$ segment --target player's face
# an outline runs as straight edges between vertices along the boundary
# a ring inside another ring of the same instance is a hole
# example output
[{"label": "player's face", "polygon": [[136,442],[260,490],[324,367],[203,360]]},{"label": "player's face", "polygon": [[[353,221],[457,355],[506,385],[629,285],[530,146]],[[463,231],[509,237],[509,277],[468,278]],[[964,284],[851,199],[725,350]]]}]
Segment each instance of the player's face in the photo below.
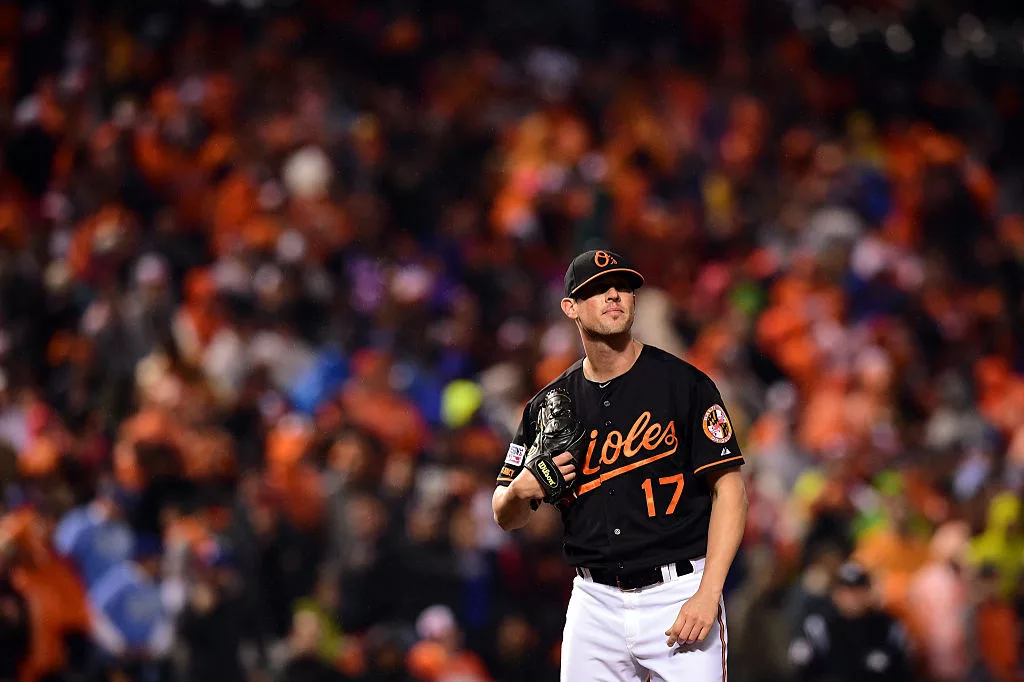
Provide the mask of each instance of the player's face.
[{"label": "player's face", "polygon": [[568,316],[578,322],[586,334],[595,337],[610,337],[623,335],[629,331],[633,323],[635,312],[635,300],[632,286],[627,278],[612,274],[594,281],[579,292],[579,297],[563,303],[563,308]]},{"label": "player's face", "polygon": [[870,609],[872,594],[870,588],[866,587],[836,586],[833,590],[833,601],[838,611],[847,618],[859,618]]}]

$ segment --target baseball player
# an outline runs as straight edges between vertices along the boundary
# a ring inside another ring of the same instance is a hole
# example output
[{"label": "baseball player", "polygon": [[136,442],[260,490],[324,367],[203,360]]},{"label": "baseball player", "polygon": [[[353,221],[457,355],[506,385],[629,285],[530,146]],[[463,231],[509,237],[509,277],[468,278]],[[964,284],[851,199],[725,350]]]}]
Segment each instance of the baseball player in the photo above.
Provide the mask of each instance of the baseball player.
[{"label": "baseball player", "polygon": [[496,522],[506,531],[523,527],[542,501],[558,506],[564,523],[564,558],[576,571],[562,642],[561,680],[575,682],[726,680],[728,641],[722,590],[744,530],[747,502],[739,467],[744,463],[727,410],[714,383],[694,366],[631,337],[636,292],[644,278],[617,253],[601,250],[584,252],[572,260],[565,275],[561,311],[578,326],[586,355],[530,400],[500,470],[492,503]]},{"label": "baseball player", "polygon": [[816,604],[802,620],[788,650],[789,659],[794,669],[793,679],[798,682],[901,682],[915,678],[908,654],[908,639],[903,627],[889,615],[876,606],[870,576],[858,563],[847,562],[837,570],[829,601]]}]

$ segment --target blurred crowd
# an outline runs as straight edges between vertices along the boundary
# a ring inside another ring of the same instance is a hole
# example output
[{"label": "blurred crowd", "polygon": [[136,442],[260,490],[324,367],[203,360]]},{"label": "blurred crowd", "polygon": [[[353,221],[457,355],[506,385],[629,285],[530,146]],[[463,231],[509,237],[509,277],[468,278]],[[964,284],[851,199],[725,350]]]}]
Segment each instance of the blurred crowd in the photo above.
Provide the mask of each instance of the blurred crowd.
[{"label": "blurred crowd", "polygon": [[[0,682],[185,681],[544,682],[557,679],[560,635],[573,572],[562,563],[560,518],[545,506],[522,532],[502,534],[490,515],[495,475],[526,400],[580,356],[578,337],[557,308],[565,265],[578,250],[607,246],[627,254],[648,279],[639,297],[635,337],[685,358],[717,380],[743,442],[751,506],[747,534],[726,588],[731,679],[755,682],[846,680],[861,636],[832,637],[833,654],[820,656],[820,622],[857,634],[884,617],[895,635],[865,659],[877,679],[1021,681],[1024,562],[1024,81],[1018,68],[951,55],[942,32],[958,25],[964,44],[984,45],[977,23],[957,21],[959,3],[839,2],[818,16],[816,2],[611,0],[486,1],[226,0],[161,2],[0,1]],[[879,21],[835,23],[852,11]]]}]

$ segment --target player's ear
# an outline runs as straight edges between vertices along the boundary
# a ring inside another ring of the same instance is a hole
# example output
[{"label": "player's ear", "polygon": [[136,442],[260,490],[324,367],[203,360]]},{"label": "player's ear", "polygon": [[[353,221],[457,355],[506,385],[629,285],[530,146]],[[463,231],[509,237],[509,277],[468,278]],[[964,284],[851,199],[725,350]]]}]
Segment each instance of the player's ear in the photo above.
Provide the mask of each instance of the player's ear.
[{"label": "player's ear", "polygon": [[576,303],[574,299],[566,297],[561,300],[561,307],[565,315],[570,319],[577,320],[578,314],[576,307]]}]

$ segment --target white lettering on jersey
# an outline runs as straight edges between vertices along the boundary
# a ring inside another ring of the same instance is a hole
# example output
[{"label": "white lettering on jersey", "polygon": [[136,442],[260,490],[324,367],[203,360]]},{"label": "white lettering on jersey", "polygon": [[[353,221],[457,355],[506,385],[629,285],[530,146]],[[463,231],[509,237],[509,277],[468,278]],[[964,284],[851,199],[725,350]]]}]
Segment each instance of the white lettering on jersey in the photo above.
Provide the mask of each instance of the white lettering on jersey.
[{"label": "white lettering on jersey", "polygon": [[823,617],[817,614],[811,614],[805,619],[804,626],[804,631],[811,645],[817,650],[823,653],[828,653],[830,646],[830,642],[826,623]]},{"label": "white lettering on jersey", "polygon": [[888,656],[884,651],[878,650],[872,650],[865,659],[865,664],[868,669],[875,673],[883,673],[888,669],[890,661]]},{"label": "white lettering on jersey", "polygon": [[800,637],[792,642],[788,651],[788,655],[790,662],[799,667],[805,666],[813,658],[813,651],[809,643],[804,638]]}]

